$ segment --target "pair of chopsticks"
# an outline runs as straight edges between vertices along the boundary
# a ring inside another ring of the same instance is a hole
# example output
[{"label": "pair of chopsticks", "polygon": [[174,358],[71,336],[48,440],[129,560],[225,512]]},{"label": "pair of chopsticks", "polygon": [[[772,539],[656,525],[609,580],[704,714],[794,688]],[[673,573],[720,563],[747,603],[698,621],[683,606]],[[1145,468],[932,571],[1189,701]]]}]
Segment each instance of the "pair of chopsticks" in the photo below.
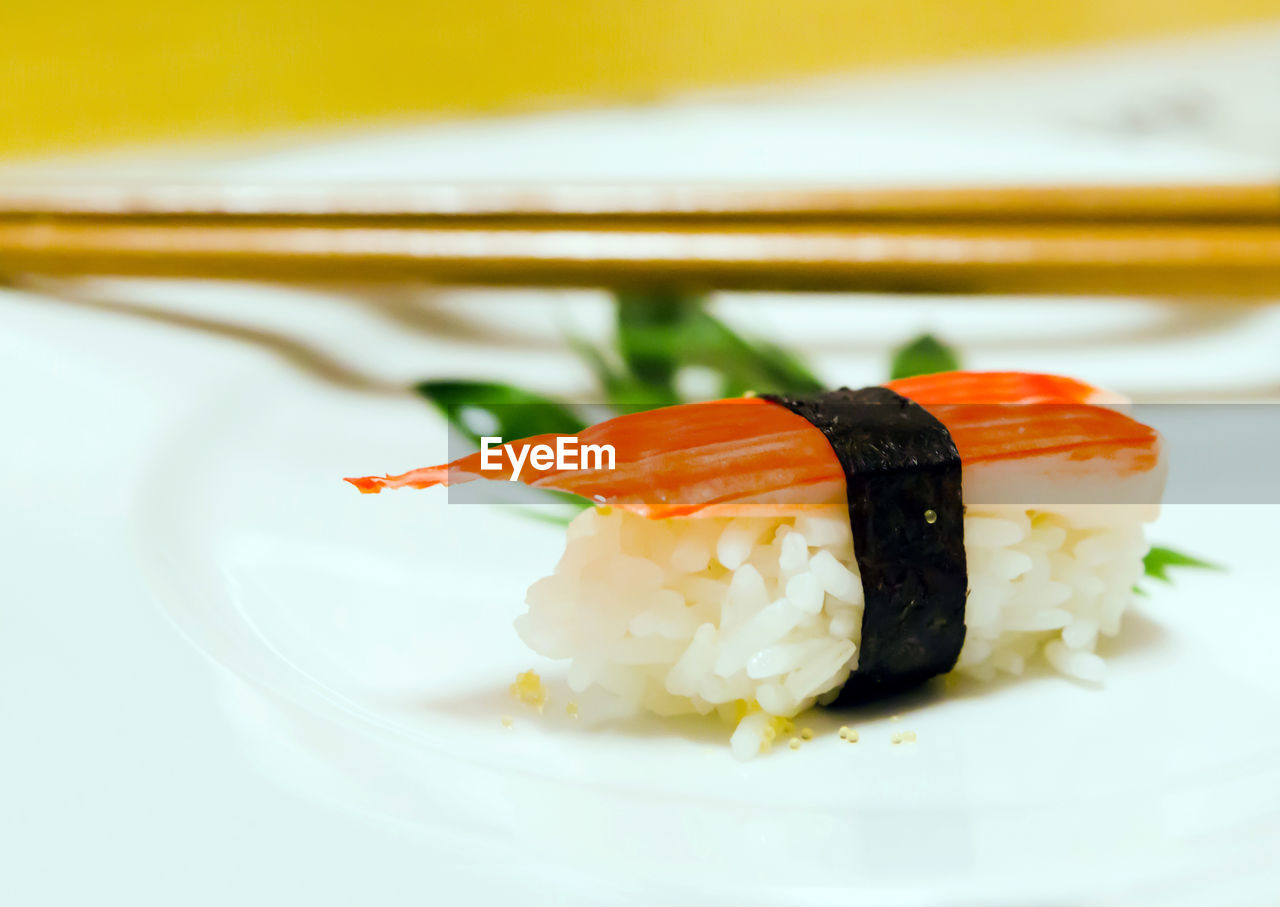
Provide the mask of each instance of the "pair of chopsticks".
[{"label": "pair of chopsticks", "polygon": [[435,185],[336,188],[173,185],[148,187],[74,186],[0,190],[0,274],[94,274],[359,281],[410,280],[456,283],[613,286],[654,284],[743,289],[814,289],[906,292],[1160,294],[1280,298],[1280,185],[1031,187],[864,190],[725,186]]}]

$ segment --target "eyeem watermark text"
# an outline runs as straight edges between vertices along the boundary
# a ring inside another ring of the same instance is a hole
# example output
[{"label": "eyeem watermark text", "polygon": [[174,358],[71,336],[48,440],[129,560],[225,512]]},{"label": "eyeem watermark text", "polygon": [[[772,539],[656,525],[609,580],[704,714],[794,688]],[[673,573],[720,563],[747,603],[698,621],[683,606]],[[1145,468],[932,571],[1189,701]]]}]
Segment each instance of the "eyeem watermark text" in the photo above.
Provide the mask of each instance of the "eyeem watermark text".
[{"label": "eyeem watermark text", "polygon": [[548,470],[554,468],[559,471],[590,470],[615,470],[615,448],[609,444],[580,444],[577,436],[561,435],[556,438],[554,446],[547,444],[522,444],[517,447],[510,444],[503,444],[501,437],[481,437],[481,471],[498,471],[504,469],[504,459],[511,465],[510,481],[517,481],[526,463],[536,470]]}]

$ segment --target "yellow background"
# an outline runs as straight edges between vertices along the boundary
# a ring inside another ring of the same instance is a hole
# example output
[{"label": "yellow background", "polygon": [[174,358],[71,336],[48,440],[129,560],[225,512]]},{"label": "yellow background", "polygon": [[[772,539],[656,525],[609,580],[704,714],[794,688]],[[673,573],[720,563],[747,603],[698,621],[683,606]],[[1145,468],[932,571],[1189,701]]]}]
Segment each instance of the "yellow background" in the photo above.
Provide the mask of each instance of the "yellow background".
[{"label": "yellow background", "polygon": [[145,0],[0,0],[0,154],[236,136],[304,126],[472,111],[506,110],[605,99],[642,100],[678,89],[1116,39],[1280,16],[1280,0],[908,0],[524,0],[259,0],[252,2]]}]

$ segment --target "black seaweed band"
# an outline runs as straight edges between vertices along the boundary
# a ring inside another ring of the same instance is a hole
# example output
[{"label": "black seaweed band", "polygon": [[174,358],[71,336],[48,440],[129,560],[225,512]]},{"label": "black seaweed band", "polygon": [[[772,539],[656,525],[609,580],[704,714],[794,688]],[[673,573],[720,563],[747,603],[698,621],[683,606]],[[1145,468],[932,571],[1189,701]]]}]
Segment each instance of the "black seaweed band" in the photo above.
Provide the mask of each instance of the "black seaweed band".
[{"label": "black seaweed band", "polygon": [[846,388],[805,397],[762,396],[802,417],[822,431],[843,467],[855,556],[861,576],[865,599],[857,668],[840,691],[838,702],[855,702],[882,696],[920,683],[954,667],[965,638],[964,614],[967,589],[960,457],[946,427],[923,407],[885,387],[873,387],[855,391]]}]

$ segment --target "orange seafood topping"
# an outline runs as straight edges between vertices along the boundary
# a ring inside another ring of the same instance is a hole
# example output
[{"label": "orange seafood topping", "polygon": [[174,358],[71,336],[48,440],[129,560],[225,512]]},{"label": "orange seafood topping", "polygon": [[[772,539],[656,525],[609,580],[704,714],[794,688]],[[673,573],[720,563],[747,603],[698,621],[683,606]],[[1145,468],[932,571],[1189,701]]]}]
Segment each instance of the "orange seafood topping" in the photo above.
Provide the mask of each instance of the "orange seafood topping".
[{"label": "orange seafood topping", "polygon": [[[743,508],[832,503],[843,497],[844,479],[841,465],[822,432],[790,410],[758,398],[737,398],[675,406],[620,416],[584,429],[577,437],[579,444],[611,444],[617,453],[614,469],[539,469],[526,462],[518,480],[531,486],[558,490],[653,517],[683,516],[704,512],[743,512]],[[1071,378],[1012,372],[950,372],[889,382],[885,386],[925,407],[948,428],[965,467],[1058,454],[1119,476],[1154,469],[1159,458],[1159,436],[1153,429],[1106,405],[1121,399]],[[394,475],[346,479],[365,494],[398,487],[424,488],[482,479],[510,479],[512,468],[482,469],[480,452],[449,463]],[[558,435],[543,435],[508,443],[554,445]]]}]

